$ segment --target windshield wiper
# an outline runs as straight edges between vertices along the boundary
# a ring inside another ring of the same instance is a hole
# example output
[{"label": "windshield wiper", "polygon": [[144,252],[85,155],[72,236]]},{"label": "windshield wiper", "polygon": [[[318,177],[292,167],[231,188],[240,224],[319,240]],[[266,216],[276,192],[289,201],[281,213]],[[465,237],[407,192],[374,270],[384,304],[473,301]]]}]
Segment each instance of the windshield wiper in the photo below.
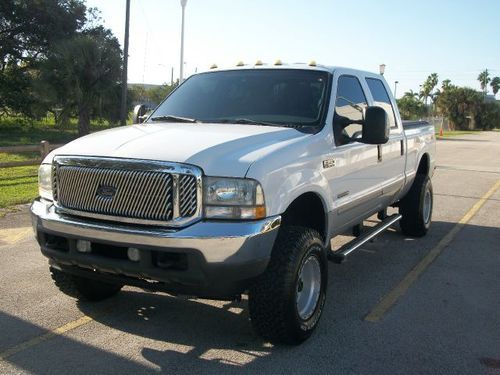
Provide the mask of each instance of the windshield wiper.
[{"label": "windshield wiper", "polygon": [[218,119],[212,120],[209,122],[216,123],[223,123],[244,124],[259,125],[268,126],[282,126],[281,124],[268,122],[249,119],[245,118],[241,118],[231,119],[221,118],[223,119]]},{"label": "windshield wiper", "polygon": [[154,121],[177,122],[196,123],[201,121],[195,119],[177,116],[169,115],[163,115],[165,116],[160,116],[152,117],[151,120]]}]

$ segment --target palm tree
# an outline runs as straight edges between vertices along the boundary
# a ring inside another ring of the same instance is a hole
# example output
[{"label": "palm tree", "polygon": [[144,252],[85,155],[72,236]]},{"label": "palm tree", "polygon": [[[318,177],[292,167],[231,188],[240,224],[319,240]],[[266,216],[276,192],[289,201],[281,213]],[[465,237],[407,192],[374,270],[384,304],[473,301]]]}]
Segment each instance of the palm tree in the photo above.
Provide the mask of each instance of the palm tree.
[{"label": "palm tree", "polygon": [[407,93],[406,91],[403,96],[406,97],[411,97],[413,99],[418,99],[419,97],[419,93],[415,92],[414,91],[410,89]]},{"label": "palm tree", "polygon": [[442,91],[443,91],[449,88],[451,84],[451,80],[450,79],[446,79],[442,81],[442,85],[441,87]]},{"label": "palm tree", "polygon": [[477,79],[480,83],[481,88],[485,95],[487,92],[487,86],[491,79],[489,75],[488,69],[486,69],[480,73],[477,78]]},{"label": "palm tree", "polygon": [[497,76],[491,79],[490,85],[492,89],[494,95],[496,95],[500,89],[500,77]]},{"label": "palm tree", "polygon": [[439,79],[438,78],[438,74],[436,73],[432,73],[432,74],[428,76],[426,80],[423,84],[421,93],[426,105],[427,105],[427,99],[430,97],[432,92],[438,83]]},{"label": "palm tree", "polygon": [[439,81],[438,75],[437,73],[433,73],[429,75],[425,81],[421,86],[421,88],[420,95],[423,100],[425,104],[425,108],[429,115],[432,111],[432,104],[429,109],[427,102],[428,102],[428,100],[429,96],[434,103],[435,94],[431,94]]},{"label": "palm tree", "polygon": [[[56,95],[60,104],[77,114],[79,135],[89,134],[90,129],[90,120],[98,107],[102,114],[102,102],[109,102],[118,95],[117,87],[121,74],[121,50],[117,39],[107,30],[101,27],[92,29],[86,30],[72,39],[61,43],[55,47],[54,51],[42,65],[41,77]],[[105,111],[113,106],[105,105]]]}]

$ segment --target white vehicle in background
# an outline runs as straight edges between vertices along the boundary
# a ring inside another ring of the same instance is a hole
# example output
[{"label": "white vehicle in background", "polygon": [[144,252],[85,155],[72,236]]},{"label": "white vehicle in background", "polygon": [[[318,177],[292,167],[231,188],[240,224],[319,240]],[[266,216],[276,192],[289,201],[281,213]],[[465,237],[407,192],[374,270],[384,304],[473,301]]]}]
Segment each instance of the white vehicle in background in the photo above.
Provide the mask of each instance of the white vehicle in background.
[{"label": "white vehicle in background", "polygon": [[[162,102],[143,123],[99,132],[76,140],[52,152],[40,167],[40,197],[31,205],[33,224],[42,253],[48,258],[53,279],[61,291],[78,298],[97,300],[113,296],[124,285],[134,285],[149,290],[217,299],[238,300],[242,293],[248,293],[250,318],[257,333],[274,342],[298,344],[308,338],[317,326],[326,298],[328,260],[340,262],[361,245],[399,220],[404,235],[425,236],[431,222],[433,200],[431,179],[434,169],[435,136],[433,127],[426,123],[402,123],[394,98],[382,76],[353,69],[297,64],[269,66],[245,66],[224,70],[214,70],[191,76]],[[352,230],[356,237],[334,253],[329,243],[336,235]],[[378,212],[379,224],[364,231],[362,222]],[[387,207],[397,207],[400,212],[387,216]]]}]

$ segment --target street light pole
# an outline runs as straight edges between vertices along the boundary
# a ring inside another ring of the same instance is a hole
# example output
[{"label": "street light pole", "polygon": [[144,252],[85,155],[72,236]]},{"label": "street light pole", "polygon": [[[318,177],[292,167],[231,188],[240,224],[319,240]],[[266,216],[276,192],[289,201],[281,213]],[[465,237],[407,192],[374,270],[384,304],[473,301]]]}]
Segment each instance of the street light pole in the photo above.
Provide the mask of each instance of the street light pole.
[{"label": "street light pole", "polygon": [[380,75],[382,75],[383,76],[385,72],[386,65],[384,64],[380,64],[379,67],[379,71]]},{"label": "street light pole", "polygon": [[179,84],[181,84],[183,80],[183,74],[184,66],[183,68],[184,62],[184,26],[185,12],[185,8],[187,1],[188,0],[180,0],[182,9],[181,33],[181,39],[180,60],[180,71]]},{"label": "street light pole", "polygon": [[394,84],[394,98],[396,98],[397,85],[399,82],[400,81],[395,81]]},{"label": "street light pole", "polygon": [[126,16],[125,25],[124,48],[123,64],[122,77],[122,90],[121,99],[120,122],[121,126],[126,125],[127,115],[127,76],[128,60],[129,38],[129,33],[130,11],[130,0],[126,0]]}]

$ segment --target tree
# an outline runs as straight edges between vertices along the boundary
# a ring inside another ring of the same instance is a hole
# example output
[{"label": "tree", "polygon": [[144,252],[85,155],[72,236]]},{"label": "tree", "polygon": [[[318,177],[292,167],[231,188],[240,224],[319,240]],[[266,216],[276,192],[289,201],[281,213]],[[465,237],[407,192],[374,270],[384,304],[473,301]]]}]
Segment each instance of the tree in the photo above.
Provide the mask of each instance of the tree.
[{"label": "tree", "polygon": [[421,118],[425,115],[426,110],[424,104],[418,100],[418,93],[414,93],[411,89],[409,92],[405,92],[401,98],[397,100],[398,107],[402,118],[408,120],[415,120]]},{"label": "tree", "polygon": [[0,75],[0,114],[22,113],[28,115],[32,115],[32,107],[34,103],[34,99],[31,93],[30,89],[32,82],[32,76],[29,70],[14,64],[4,68]]},{"label": "tree", "polygon": [[480,85],[482,90],[486,95],[487,91],[487,86],[491,79],[489,75],[488,69],[486,69],[480,73],[477,78],[477,79],[480,83]]},{"label": "tree", "polygon": [[448,88],[441,93],[438,98],[436,104],[438,108],[450,121],[455,128],[460,130],[469,128],[469,119],[476,118],[478,113],[480,113],[483,100],[482,95],[473,89],[465,87],[458,87],[450,84]]},{"label": "tree", "polygon": [[475,113],[474,117],[476,128],[484,130],[490,130],[496,128],[500,128],[500,107],[497,103],[487,102],[489,103],[481,102],[479,108],[479,110]]},{"label": "tree", "polygon": [[143,104],[146,104],[155,106],[162,102],[178,85],[178,82],[176,82],[171,85],[164,83],[163,85],[159,85],[151,87],[139,84],[135,84],[130,88],[133,101]]},{"label": "tree", "polygon": [[497,76],[491,79],[490,85],[492,89],[494,95],[496,95],[500,89],[500,77]]},{"label": "tree", "polygon": [[79,0],[1,0],[0,5],[0,69],[8,63],[31,60],[46,52],[54,42],[73,36],[84,24],[86,20],[86,7],[83,1]]},{"label": "tree", "polygon": [[437,85],[439,81],[437,73],[434,73],[430,74],[422,85],[421,91],[421,95],[424,100],[424,101],[427,106],[427,99],[432,96],[431,95],[434,89]]},{"label": "tree", "polygon": [[449,88],[451,84],[451,80],[450,79],[446,79],[442,81],[441,90],[444,91]]},{"label": "tree", "polygon": [[66,40],[58,44],[41,65],[40,79],[42,87],[48,87],[53,93],[53,98],[49,98],[48,103],[53,103],[64,111],[74,113],[78,116],[78,123],[79,135],[89,134],[90,128],[90,119],[102,116],[112,121],[116,121],[120,95],[119,87],[122,65],[120,44],[110,31],[101,26],[83,31],[70,40]]},{"label": "tree", "polygon": [[45,56],[52,46],[59,41],[74,36],[78,30],[82,28],[86,21],[86,8],[82,0],[1,0],[0,5],[0,112],[14,111],[32,116],[32,105],[36,103],[32,93],[31,87],[36,74],[37,62],[40,57]]},{"label": "tree", "polygon": [[178,84],[179,83],[175,83],[172,85],[165,84],[153,88],[148,92],[148,96],[151,101],[152,102],[158,104],[162,102],[170,93],[170,92],[174,90]]}]

